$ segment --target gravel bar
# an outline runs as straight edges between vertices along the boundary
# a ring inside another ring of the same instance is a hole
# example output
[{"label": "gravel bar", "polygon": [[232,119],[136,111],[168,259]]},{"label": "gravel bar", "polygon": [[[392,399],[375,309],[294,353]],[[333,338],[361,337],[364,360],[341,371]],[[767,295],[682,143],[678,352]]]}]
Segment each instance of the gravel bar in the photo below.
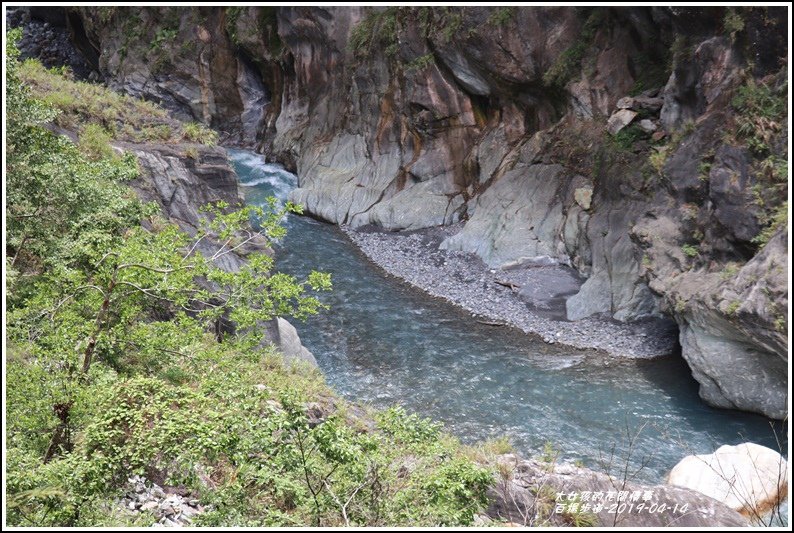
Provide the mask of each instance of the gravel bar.
[{"label": "gravel bar", "polygon": [[651,319],[630,323],[621,323],[607,317],[590,317],[574,322],[560,317],[550,318],[533,311],[528,304],[519,298],[514,289],[532,282],[532,268],[506,271],[490,268],[473,253],[438,249],[443,239],[460,231],[462,225],[458,225],[406,232],[384,232],[369,228],[354,229],[342,225],[342,230],[370,260],[391,275],[401,279],[433,296],[441,298],[470,312],[474,318],[483,323],[516,327],[525,333],[537,335],[547,343],[567,345],[579,349],[595,349],[612,356],[639,359],[656,357],[670,354],[675,350],[677,342],[677,328],[670,320]]}]

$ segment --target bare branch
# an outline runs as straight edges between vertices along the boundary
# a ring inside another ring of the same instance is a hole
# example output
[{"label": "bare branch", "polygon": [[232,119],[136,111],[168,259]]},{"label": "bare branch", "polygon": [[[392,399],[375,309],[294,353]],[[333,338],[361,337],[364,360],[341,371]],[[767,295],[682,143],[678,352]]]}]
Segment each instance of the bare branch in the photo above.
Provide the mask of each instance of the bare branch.
[{"label": "bare branch", "polygon": [[117,267],[117,270],[121,270],[129,268],[138,268],[153,272],[159,273],[166,274],[182,270],[190,270],[194,268],[194,265],[187,265],[179,267],[168,269],[161,269],[138,263],[125,263]]}]

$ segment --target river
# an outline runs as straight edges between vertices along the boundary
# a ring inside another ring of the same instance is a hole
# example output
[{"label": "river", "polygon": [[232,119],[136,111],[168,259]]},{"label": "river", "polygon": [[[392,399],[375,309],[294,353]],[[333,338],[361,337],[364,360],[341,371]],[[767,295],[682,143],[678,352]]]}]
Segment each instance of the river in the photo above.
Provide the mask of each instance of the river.
[{"label": "river", "polygon": [[[629,461],[635,480],[658,484],[673,465],[690,453],[709,453],[721,445],[751,441],[776,449],[786,447],[784,427],[760,416],[708,407],[697,395],[698,386],[682,358],[671,356],[648,361],[624,361],[595,357],[583,351],[544,342],[511,329],[491,327],[474,322],[467,313],[403,283],[369,262],[337,227],[305,217],[290,215],[286,221],[288,235],[275,246],[278,270],[303,277],[313,268],[331,273],[335,290],[320,297],[331,309],[302,323],[293,320],[305,346],[312,351],[329,384],[347,399],[380,407],[399,404],[408,410],[444,423],[447,429],[466,443],[506,435],[519,454],[535,454],[550,444],[565,460],[579,461],[595,469],[618,471]],[[248,203],[260,204],[272,194],[283,200],[296,184],[296,177],[252,152],[229,150]]]}]

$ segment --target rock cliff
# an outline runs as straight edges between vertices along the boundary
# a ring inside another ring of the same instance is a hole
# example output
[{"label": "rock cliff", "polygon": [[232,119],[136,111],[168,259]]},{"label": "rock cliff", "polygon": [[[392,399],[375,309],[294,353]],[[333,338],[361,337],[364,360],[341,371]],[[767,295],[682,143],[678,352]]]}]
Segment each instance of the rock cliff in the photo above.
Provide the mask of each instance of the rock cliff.
[{"label": "rock cliff", "polygon": [[202,121],[226,133],[226,141],[252,146],[297,171],[301,184],[292,197],[314,215],[335,223],[403,231],[464,221],[464,228],[441,247],[474,252],[494,268],[523,257],[547,256],[577,268],[588,281],[566,302],[569,320],[600,314],[622,321],[667,314],[679,322],[681,349],[708,403],[784,418],[787,410],[787,238],[785,192],[788,172],[786,98],[787,21],[784,8],[570,8],[395,8],[117,8],[70,8],[65,15],[76,43],[95,52],[94,65],[111,86],[162,103],[185,118]]},{"label": "rock cliff", "polygon": [[[130,184],[141,199],[159,204],[164,216],[175,222],[185,231],[191,234],[198,228],[200,221],[199,209],[207,204],[223,201],[230,205],[240,205],[243,200],[236,176],[228,161],[226,149],[197,144],[187,145],[166,145],[115,143],[118,148],[135,153],[142,173]],[[303,346],[294,327],[286,320],[279,316],[262,325],[266,334],[263,342],[275,344],[287,361],[298,361],[317,366],[313,354]],[[254,243],[233,253],[222,255],[217,266],[228,271],[237,271],[251,252],[269,251],[265,243]],[[217,250],[219,244],[210,242],[198,247],[204,252],[210,254]],[[187,148],[194,152],[192,157],[184,155]]]}]

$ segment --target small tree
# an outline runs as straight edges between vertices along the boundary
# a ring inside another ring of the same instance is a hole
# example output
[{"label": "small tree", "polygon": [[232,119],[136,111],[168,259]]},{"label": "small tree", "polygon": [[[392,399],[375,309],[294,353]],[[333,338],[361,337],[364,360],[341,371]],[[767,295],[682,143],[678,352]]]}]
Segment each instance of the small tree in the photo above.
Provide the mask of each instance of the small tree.
[{"label": "small tree", "polygon": [[[205,222],[191,238],[175,225],[157,218],[149,218],[148,224],[127,230],[117,244],[107,251],[89,268],[81,269],[65,266],[53,270],[38,283],[37,298],[15,314],[11,322],[18,336],[37,339],[37,344],[61,355],[61,365],[71,374],[79,367],[82,374],[87,375],[96,356],[105,355],[108,363],[137,360],[135,355],[178,354],[181,348],[197,341],[204,331],[224,317],[236,325],[235,335],[239,340],[248,338],[257,343],[258,323],[284,314],[304,319],[324,306],[315,297],[306,294],[307,290],[328,290],[331,286],[329,274],[312,272],[304,282],[284,273],[272,273],[273,259],[263,252],[251,254],[237,272],[227,272],[215,265],[219,259],[264,238],[267,242],[284,234],[284,228],[278,224],[287,211],[298,211],[292,203],[277,209],[273,201],[266,208],[250,206],[226,214],[227,204],[219,203],[207,208]],[[251,216],[259,220],[259,230],[249,228]],[[144,356],[147,365],[157,369],[157,361]]]},{"label": "small tree", "polygon": [[[71,445],[70,419],[74,402],[92,381],[92,368],[98,358],[106,363],[105,371],[155,373],[169,357],[189,356],[189,350],[201,344],[209,327],[228,320],[237,326],[217,337],[232,336],[241,348],[260,343],[260,322],[282,314],[303,318],[324,307],[308,290],[326,290],[331,287],[329,275],[312,271],[306,280],[272,272],[273,260],[263,250],[271,240],[284,236],[280,222],[286,213],[300,211],[293,203],[279,208],[274,198],[263,207],[250,206],[234,211],[225,202],[206,207],[201,225],[191,236],[154,214],[157,206],[141,203],[124,182],[139,175],[134,155],[88,158],[66,137],[54,134],[44,126],[58,114],[52,108],[33,98],[18,76],[18,31],[11,31],[6,50],[6,174],[7,308],[8,340],[32,367],[46,377],[50,406],[55,414],[45,460]],[[250,249],[252,244],[260,245],[234,273],[219,269],[218,262],[228,255]],[[250,227],[256,218],[257,230]]]}]

